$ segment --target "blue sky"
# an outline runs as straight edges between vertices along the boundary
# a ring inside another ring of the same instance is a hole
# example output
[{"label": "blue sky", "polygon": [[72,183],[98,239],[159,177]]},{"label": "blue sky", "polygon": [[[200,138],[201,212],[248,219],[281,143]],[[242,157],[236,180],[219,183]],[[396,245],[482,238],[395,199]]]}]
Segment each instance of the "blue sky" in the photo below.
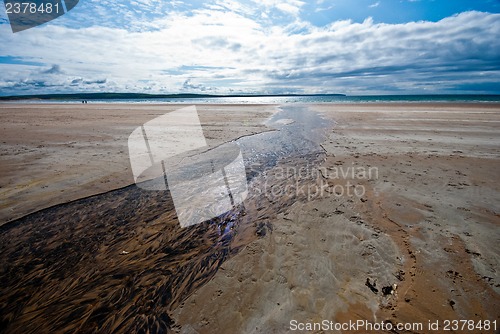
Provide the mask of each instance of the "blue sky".
[{"label": "blue sky", "polygon": [[13,34],[4,7],[0,11],[0,95],[91,92],[192,93],[224,94],[239,93],[341,93],[354,95],[375,94],[500,93],[500,0],[318,0],[312,1],[290,0],[248,0],[244,1],[222,0],[203,1],[117,0],[80,0],[79,4],[65,15],[38,27]]}]

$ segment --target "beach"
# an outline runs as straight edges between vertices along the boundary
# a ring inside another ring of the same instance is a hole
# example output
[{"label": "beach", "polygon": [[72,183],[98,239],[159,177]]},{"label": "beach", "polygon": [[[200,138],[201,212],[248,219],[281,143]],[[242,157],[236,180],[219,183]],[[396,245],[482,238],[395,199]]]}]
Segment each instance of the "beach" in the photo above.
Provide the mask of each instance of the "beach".
[{"label": "beach", "polygon": [[[1,104],[0,108],[0,118],[2,125],[2,156],[0,189],[3,202],[0,208],[0,224],[19,218],[29,213],[58,204],[120,188],[132,184],[134,180],[131,172],[127,143],[128,137],[136,127],[160,115],[185,107],[185,105],[117,104]],[[244,136],[269,130],[261,123],[277,110],[275,106],[263,106],[256,108],[252,106],[200,105],[198,111],[207,143],[213,146]]]},{"label": "beach", "polygon": [[[2,158],[0,184],[1,259],[0,328],[7,333],[26,333],[63,331],[131,333],[140,331],[190,333],[266,333],[305,332],[367,332],[367,328],[338,328],[333,325],[359,321],[386,324],[385,329],[373,332],[393,332],[387,326],[410,325],[397,333],[429,333],[429,323],[438,321],[440,331],[452,320],[488,321],[500,327],[500,236],[498,232],[500,221],[500,105],[484,103],[442,103],[326,104],[305,105],[295,113],[313,113],[325,121],[320,135],[305,138],[320,148],[314,155],[283,155],[275,164],[258,168],[249,180],[249,194],[243,205],[217,220],[186,228],[179,227],[171,199],[162,192],[146,192],[134,186],[127,149],[127,137],[136,127],[156,117],[182,107],[177,105],[113,104],[0,104]],[[278,116],[288,105],[197,105],[204,136],[213,145],[261,134],[285,132],[287,125],[300,127],[301,118],[275,120],[282,128],[270,125],[269,118]],[[301,327],[330,321],[333,327],[301,331]]]}]

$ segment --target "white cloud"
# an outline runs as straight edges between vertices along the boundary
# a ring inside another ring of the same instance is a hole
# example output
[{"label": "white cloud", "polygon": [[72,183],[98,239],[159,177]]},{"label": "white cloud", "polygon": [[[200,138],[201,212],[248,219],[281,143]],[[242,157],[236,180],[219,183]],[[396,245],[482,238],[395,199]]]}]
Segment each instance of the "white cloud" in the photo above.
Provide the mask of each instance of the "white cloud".
[{"label": "white cloud", "polygon": [[380,4],[380,2],[376,2],[374,3],[370,5],[369,4],[369,8],[375,8],[379,6]]},{"label": "white cloud", "polygon": [[[467,12],[436,22],[412,22],[404,24],[377,24],[368,19],[361,23],[338,21],[321,28],[296,18],[291,24],[270,26],[249,15],[244,7],[230,11],[226,8],[235,5],[229,1],[218,1],[225,9],[219,10],[204,8],[189,13],[173,12],[151,23],[151,31],[128,31],[124,29],[94,26],[80,29],[61,26],[47,25],[13,35],[7,25],[0,25],[0,54],[45,65],[10,64],[1,66],[0,93],[45,92],[68,90],[143,91],[172,93],[189,90],[200,91],[210,89],[211,93],[240,92],[277,92],[282,91],[371,93],[404,90],[419,92],[431,89],[447,92],[464,83],[494,84],[500,74],[500,40],[500,15],[475,12]],[[267,1],[267,5],[276,6],[277,2]],[[42,72],[52,68],[51,74]]]},{"label": "white cloud", "polygon": [[305,2],[297,0],[252,0],[255,4],[255,5],[260,7],[263,6],[267,12],[268,11],[275,8],[285,13],[290,14],[296,16],[300,13],[301,9]]},{"label": "white cloud", "polygon": [[317,12],[326,11],[334,8],[336,6],[332,5],[331,6],[325,7],[316,7],[314,11],[317,13]]}]

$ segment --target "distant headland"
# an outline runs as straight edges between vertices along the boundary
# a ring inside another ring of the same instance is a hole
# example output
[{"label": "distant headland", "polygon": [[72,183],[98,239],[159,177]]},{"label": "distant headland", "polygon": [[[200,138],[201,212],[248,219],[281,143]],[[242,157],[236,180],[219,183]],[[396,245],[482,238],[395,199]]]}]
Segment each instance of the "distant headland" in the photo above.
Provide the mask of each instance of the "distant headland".
[{"label": "distant headland", "polygon": [[29,95],[0,96],[0,101],[27,100],[107,100],[116,100],[153,99],[173,99],[177,98],[182,99],[191,98],[229,98],[234,97],[238,98],[253,97],[290,97],[313,96],[321,97],[336,96],[347,96],[343,94],[240,94],[222,95],[200,94],[189,94],[185,93],[181,94],[155,94],[133,93],[72,93],[70,94],[51,94]]}]

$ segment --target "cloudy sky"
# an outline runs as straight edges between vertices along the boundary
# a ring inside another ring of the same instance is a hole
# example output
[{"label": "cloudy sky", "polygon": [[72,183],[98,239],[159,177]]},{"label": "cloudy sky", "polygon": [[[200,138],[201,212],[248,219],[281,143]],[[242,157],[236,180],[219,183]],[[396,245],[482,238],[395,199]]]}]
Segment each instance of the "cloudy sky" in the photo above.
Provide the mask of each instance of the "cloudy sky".
[{"label": "cloudy sky", "polygon": [[500,93],[500,0],[282,0],[208,0],[204,1],[116,0],[81,0],[75,8],[57,19],[29,30],[13,33],[3,4],[0,9],[0,95],[85,92],[202,93],[213,94],[252,93],[341,93],[353,95],[450,93]]}]

